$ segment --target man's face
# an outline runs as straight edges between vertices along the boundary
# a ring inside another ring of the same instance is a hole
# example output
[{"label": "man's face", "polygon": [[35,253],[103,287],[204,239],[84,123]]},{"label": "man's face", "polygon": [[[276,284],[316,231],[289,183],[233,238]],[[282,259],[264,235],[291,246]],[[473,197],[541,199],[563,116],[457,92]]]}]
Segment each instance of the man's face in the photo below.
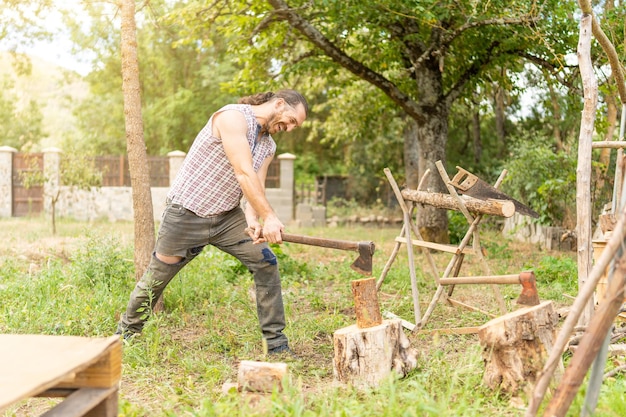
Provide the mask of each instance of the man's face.
[{"label": "man's face", "polygon": [[265,126],[268,133],[273,134],[285,131],[289,132],[295,128],[301,126],[305,119],[306,115],[303,105],[299,103],[295,108],[288,104],[283,99],[281,102],[277,104],[275,112],[270,115]]}]

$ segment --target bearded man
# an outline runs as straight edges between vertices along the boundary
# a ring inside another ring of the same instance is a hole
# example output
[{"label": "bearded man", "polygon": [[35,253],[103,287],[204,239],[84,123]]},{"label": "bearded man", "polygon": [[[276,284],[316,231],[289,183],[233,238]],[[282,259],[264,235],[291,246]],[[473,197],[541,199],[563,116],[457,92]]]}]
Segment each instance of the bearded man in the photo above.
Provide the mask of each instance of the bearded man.
[{"label": "bearded man", "polygon": [[226,105],[214,113],[194,141],[169,192],[151,261],[146,271],[131,293],[125,313],[121,315],[116,333],[127,339],[136,333],[140,333],[153,307],[167,285],[180,270],[197,256],[206,245],[212,245],[238,259],[254,276],[258,320],[269,354],[291,353],[287,338],[284,334],[285,317],[277,259],[267,243],[281,243],[284,226],[267,200],[264,185],[268,169],[276,150],[276,144],[271,135],[283,131],[290,131],[302,125],[308,114],[308,104],[301,94],[293,90],[281,90],[276,92],[261,93],[241,98],[237,104]]}]

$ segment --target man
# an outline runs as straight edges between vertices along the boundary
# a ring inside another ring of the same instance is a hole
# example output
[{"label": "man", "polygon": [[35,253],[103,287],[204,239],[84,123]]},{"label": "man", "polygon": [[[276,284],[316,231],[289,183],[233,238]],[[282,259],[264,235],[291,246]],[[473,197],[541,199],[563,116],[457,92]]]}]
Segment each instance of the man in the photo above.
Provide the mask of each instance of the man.
[{"label": "man", "polygon": [[[121,318],[116,332],[126,338],[141,331],[149,313],[171,279],[207,245],[212,245],[238,258],[253,274],[256,292],[257,313],[263,336],[267,343],[268,353],[273,354],[290,351],[287,337],[283,334],[285,318],[277,260],[268,243],[282,243],[283,224],[278,218],[265,196],[264,184],[268,168],[276,150],[276,144],[270,135],[283,131],[290,131],[302,125],[308,113],[308,105],[304,97],[293,89],[245,96],[236,104],[227,105],[214,113],[196,138],[169,192],[152,259],[144,275],[137,283],[130,296],[126,311]],[[242,196],[245,200],[245,209],[240,208]]]}]

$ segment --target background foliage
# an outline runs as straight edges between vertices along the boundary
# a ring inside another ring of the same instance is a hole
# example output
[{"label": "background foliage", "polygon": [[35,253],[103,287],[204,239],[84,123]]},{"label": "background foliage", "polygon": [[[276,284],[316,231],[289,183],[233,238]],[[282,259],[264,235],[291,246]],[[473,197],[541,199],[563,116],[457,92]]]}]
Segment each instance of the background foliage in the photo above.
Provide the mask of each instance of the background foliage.
[{"label": "background foliage", "polygon": [[[258,91],[289,86],[302,90],[311,102],[312,116],[301,130],[288,135],[277,135],[278,151],[296,154],[296,184],[312,184],[319,175],[345,175],[349,181],[350,199],[363,206],[392,202],[382,170],[388,166],[403,186],[407,154],[406,132],[412,120],[381,90],[351,74],[314,48],[302,35],[280,22],[280,15],[266,1],[241,2],[233,0],[214,4],[201,0],[172,3],[162,0],[138,3],[137,18],[145,136],[149,155],[161,155],[176,149],[186,151],[213,111],[240,96]],[[504,190],[541,213],[541,223],[571,227],[574,208],[572,196],[580,110],[582,105],[579,79],[573,55],[577,43],[572,3],[518,2],[480,7],[472,2],[405,3],[391,0],[370,5],[357,2],[321,2],[306,16],[324,30],[327,37],[351,55],[411,92],[415,81],[401,58],[407,52],[395,41],[394,23],[408,17],[425,30],[402,40],[404,46],[427,38],[436,24],[458,27],[477,24],[476,29],[462,31],[464,41],[446,52],[441,64],[444,85],[451,88],[468,63],[461,58],[481,51],[481,36],[492,37],[502,28],[490,28],[480,20],[521,16],[539,6],[539,23],[505,27],[513,35],[497,48],[514,48],[513,38],[527,35],[536,41],[532,51],[516,50],[490,63],[489,70],[474,73],[450,110],[445,152],[448,173],[458,164],[492,183],[504,168],[508,171]],[[2,144],[28,151],[51,145],[87,154],[125,154],[117,8],[106,2],[74,2],[84,11],[79,16],[69,3],[40,1],[18,2],[4,0],[0,16],[1,42],[14,42],[16,53],[27,40],[8,33],[28,34],[31,40],[59,36],[41,27],[42,16],[52,11],[63,17],[63,30],[73,39],[75,51],[93,62],[92,71],[84,77],[90,93],[85,97],[72,94],[51,107],[73,110],[73,118],[49,117],[50,108],[39,95],[28,101],[17,98],[15,78],[7,79],[0,100]],[[606,116],[606,105],[615,94],[612,78],[601,65],[604,59],[598,46],[593,47],[602,94],[596,127],[599,139],[612,127]],[[597,10],[603,28],[623,57],[622,26],[624,12],[620,7]],[[611,199],[613,161],[595,166],[601,189],[594,190],[595,213]],[[18,77],[29,72],[29,65],[18,53],[12,66]],[[59,90],[75,83],[75,75],[55,78]],[[26,5],[36,5],[38,19],[23,15]],[[62,126],[72,126],[66,132],[50,121],[63,119]]]}]

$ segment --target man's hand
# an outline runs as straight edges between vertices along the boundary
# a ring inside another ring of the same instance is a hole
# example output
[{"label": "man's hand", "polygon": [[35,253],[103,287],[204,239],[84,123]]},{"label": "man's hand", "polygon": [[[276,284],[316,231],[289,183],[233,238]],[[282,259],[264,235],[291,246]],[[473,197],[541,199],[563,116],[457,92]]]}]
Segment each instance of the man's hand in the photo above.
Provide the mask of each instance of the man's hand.
[{"label": "man's hand", "polygon": [[[254,244],[265,242],[282,244],[282,233],[284,229],[284,226],[277,217],[267,218],[263,226],[256,221],[248,221],[249,227],[244,230],[253,240]],[[269,237],[266,233],[270,233]]]},{"label": "man's hand", "polygon": [[275,243],[279,244],[282,243],[282,233],[284,229],[284,226],[280,220],[275,216],[268,216],[264,221],[262,233],[265,240],[270,243]]},{"label": "man's hand", "polygon": [[252,238],[254,244],[256,244],[261,243],[267,241],[263,237],[262,233],[263,229],[262,225],[257,221],[252,222],[248,221],[248,228],[245,229],[246,233]]}]

